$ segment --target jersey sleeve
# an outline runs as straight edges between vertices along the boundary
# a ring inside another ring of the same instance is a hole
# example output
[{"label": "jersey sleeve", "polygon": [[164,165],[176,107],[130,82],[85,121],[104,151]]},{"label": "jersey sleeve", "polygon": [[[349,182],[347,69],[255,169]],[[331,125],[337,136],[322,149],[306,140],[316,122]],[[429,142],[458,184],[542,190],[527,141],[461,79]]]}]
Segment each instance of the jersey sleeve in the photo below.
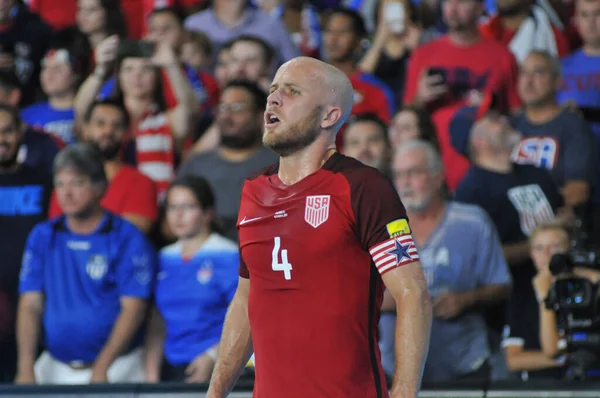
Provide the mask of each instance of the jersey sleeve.
[{"label": "jersey sleeve", "polygon": [[44,239],[43,234],[39,226],[36,226],[32,231],[28,237],[22,259],[21,269],[20,273],[19,292],[21,294],[29,292],[44,292],[44,257],[47,250],[47,239]]},{"label": "jersey sleeve", "polygon": [[370,254],[374,263],[381,275],[394,269],[419,260],[417,249],[413,241],[405,209],[391,183],[381,174],[374,169],[366,167],[354,170],[348,177],[351,187],[351,201],[356,224],[356,231],[362,245]]},{"label": "jersey sleeve", "polygon": [[142,234],[138,229],[127,231],[128,238],[125,241],[120,252],[121,257],[117,265],[117,279],[118,289],[121,296],[141,298],[145,299],[150,298],[157,267],[157,256],[152,247]]}]

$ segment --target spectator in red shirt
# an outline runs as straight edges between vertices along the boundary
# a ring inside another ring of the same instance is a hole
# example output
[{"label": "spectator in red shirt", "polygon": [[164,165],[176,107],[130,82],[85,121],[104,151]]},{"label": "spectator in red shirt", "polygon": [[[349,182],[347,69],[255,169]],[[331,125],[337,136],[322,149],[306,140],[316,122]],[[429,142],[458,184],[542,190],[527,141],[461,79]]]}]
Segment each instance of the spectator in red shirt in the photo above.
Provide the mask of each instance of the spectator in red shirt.
[{"label": "spectator in red shirt", "polygon": [[[357,12],[348,8],[339,7],[332,11],[325,25],[324,34],[325,61],[342,71],[348,76],[354,89],[354,105],[351,114],[374,113],[385,122],[390,122],[394,109],[393,95],[389,87],[375,77],[360,70],[357,65],[361,50],[361,42],[366,36],[367,32],[361,15]],[[343,146],[343,130],[337,134],[336,143],[339,149]]]},{"label": "spectator in red shirt", "polygon": [[450,144],[448,125],[454,114],[464,106],[478,106],[485,96],[495,94],[498,99],[499,108],[503,111],[514,110],[520,107],[521,103],[516,90],[516,82],[518,74],[518,66],[514,57],[505,46],[493,40],[482,37],[479,32],[478,21],[484,10],[484,3],[480,0],[445,0],[442,4],[443,17],[448,27],[449,33],[416,49],[412,56],[409,66],[405,95],[405,103],[428,107],[436,126],[449,189],[453,191],[466,172],[469,166],[468,160],[457,152]]},{"label": "spectator in red shirt", "polygon": [[[186,35],[183,29],[183,22],[182,15],[174,8],[161,8],[153,10],[148,19],[149,32],[147,37],[151,42],[168,44],[179,55],[186,40]],[[215,78],[205,69],[197,68],[184,63],[183,68],[199,104],[198,112],[202,119],[213,113],[213,108],[218,104],[219,98],[219,86]],[[177,105],[177,100],[172,87],[172,83],[169,78],[167,72],[163,70],[161,73],[163,88],[167,107],[172,108]]]},{"label": "spectator in red shirt", "polygon": [[[101,203],[104,208],[123,217],[135,225],[144,233],[148,233],[158,216],[157,194],[155,185],[152,180],[132,167],[122,164],[119,160],[119,155],[129,122],[129,118],[126,110],[120,103],[112,101],[95,102],[90,109],[83,126],[83,136],[84,140],[97,146],[100,150],[104,158],[104,169],[109,181],[109,185]],[[50,206],[50,218],[62,214],[62,210],[54,194],[53,194]]]},{"label": "spectator in red shirt", "polygon": [[52,26],[55,31],[73,25],[75,22],[75,16],[77,8],[77,0],[27,0],[25,2],[29,7],[32,12],[36,13],[45,21]]},{"label": "spectator in red shirt", "polygon": [[569,54],[569,43],[567,38],[561,30],[553,25],[549,17],[542,7],[535,4],[530,0],[496,0],[498,14],[481,26],[481,32],[484,37],[496,40],[509,47],[519,62],[522,62],[531,50],[544,50],[555,56],[563,56]]}]

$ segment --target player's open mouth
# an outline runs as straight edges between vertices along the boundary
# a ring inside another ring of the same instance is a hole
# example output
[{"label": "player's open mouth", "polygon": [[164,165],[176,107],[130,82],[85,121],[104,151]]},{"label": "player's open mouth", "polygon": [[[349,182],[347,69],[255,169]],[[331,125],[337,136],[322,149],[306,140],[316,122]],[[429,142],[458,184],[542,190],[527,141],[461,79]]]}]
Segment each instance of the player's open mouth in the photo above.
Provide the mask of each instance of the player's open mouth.
[{"label": "player's open mouth", "polygon": [[280,119],[278,117],[278,116],[271,112],[265,112],[265,125],[268,127],[273,127],[279,123],[280,121]]}]

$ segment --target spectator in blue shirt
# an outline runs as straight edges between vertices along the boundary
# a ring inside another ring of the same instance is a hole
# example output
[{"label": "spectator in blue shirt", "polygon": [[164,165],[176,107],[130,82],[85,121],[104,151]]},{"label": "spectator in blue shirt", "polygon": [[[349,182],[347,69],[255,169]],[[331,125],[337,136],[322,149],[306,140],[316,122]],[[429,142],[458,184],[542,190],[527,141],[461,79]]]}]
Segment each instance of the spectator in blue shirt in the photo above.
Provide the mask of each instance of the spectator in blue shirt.
[{"label": "spectator in blue shirt", "polygon": [[159,258],[159,270],[155,291],[156,309],[152,315],[147,342],[147,356],[146,369],[148,382],[168,381],[207,382],[210,378],[213,368],[227,308],[237,288],[239,260],[239,252],[236,244],[220,235],[216,228],[214,207],[215,199],[207,179],[196,176],[186,176],[176,180],[168,190],[166,202],[166,214],[168,226],[178,239],[176,243],[163,249]]},{"label": "spectator in blue shirt", "polygon": [[[143,331],[140,327],[146,313],[146,301],[150,295],[154,278],[155,254],[141,232],[125,220],[103,209],[99,203],[107,187],[102,155],[90,144],[73,144],[59,153],[54,162],[54,179],[56,195],[65,215],[37,225],[28,237],[22,263],[20,279],[20,299],[18,311],[17,334],[19,356],[16,382],[48,384],[84,384],[92,382],[141,382],[145,379],[142,346]],[[42,318],[45,350],[37,360],[38,339],[42,331]]]},{"label": "spectator in blue shirt", "polygon": [[49,51],[42,61],[42,67],[40,79],[42,89],[48,97],[48,101],[40,102],[23,109],[21,116],[25,122],[34,127],[42,130],[57,137],[63,142],[67,144],[73,143],[76,139],[74,131],[74,111],[73,104],[78,85],[81,80],[81,74],[77,67],[78,63],[74,56],[65,48],[57,48]]},{"label": "spectator in blue shirt", "polygon": [[412,235],[419,252],[430,294],[432,298],[434,317],[431,330],[430,348],[423,375],[423,381],[430,382],[454,381],[460,379],[489,379],[491,370],[490,357],[485,320],[480,310],[503,300],[509,295],[511,279],[496,229],[487,214],[478,206],[443,201],[442,190],[444,177],[441,157],[430,143],[419,141],[411,141],[397,149],[392,164],[395,185],[411,222]]}]

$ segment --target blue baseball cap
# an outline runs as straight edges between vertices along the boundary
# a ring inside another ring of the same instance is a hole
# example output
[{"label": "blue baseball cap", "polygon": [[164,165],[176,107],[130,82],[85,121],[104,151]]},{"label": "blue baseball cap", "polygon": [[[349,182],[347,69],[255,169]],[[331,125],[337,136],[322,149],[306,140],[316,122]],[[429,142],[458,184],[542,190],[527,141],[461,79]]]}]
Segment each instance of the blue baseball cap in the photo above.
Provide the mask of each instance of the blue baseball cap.
[{"label": "blue baseball cap", "polygon": [[468,157],[469,137],[475,122],[485,115],[488,111],[497,109],[498,103],[496,94],[490,94],[484,96],[482,103],[478,106],[466,106],[457,110],[450,121],[449,128],[450,141],[453,148],[463,156]]}]

